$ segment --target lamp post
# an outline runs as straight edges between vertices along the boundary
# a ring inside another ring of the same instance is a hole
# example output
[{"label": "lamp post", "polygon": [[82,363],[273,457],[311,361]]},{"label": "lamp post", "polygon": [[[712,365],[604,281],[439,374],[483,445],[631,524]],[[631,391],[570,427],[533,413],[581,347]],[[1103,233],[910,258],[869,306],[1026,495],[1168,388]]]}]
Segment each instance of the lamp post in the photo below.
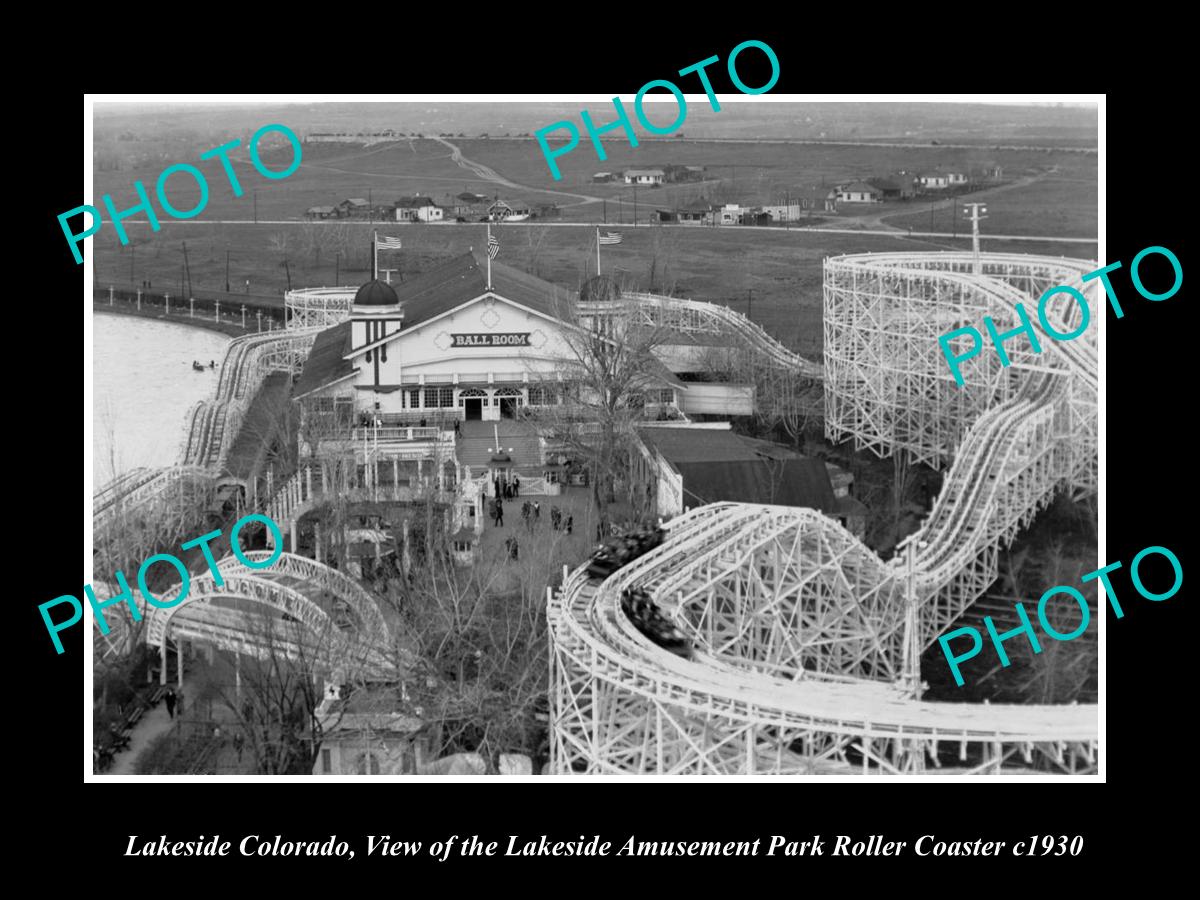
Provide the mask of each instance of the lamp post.
[{"label": "lamp post", "polygon": [[973,269],[975,274],[982,274],[979,222],[982,218],[986,218],[986,205],[978,202],[972,202],[964,205],[964,214],[970,214],[972,225],[972,243],[974,259]]}]

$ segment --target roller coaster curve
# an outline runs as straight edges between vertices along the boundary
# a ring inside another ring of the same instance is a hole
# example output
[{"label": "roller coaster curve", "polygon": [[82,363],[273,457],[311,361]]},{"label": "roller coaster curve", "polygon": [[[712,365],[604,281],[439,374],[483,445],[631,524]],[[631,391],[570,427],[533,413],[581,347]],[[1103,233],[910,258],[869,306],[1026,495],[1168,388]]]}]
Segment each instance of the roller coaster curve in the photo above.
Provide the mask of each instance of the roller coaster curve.
[{"label": "roller coaster curve", "polygon": [[[982,355],[969,365],[966,388],[954,386],[935,337],[988,313],[999,323],[1015,324],[1014,302],[1030,303],[1052,284],[1072,284],[1095,300],[1094,288],[1079,277],[1095,267],[1087,261],[989,254],[866,254],[829,259],[825,267],[825,384],[827,433],[883,455],[902,450],[935,466],[954,458],[934,507],[916,536],[912,588],[899,559],[885,562],[837,523],[807,509],[731,504],[708,505],[670,521],[665,544],[599,583],[578,568],[548,602],[551,637],[551,767],[556,772],[635,772],[669,774],[919,772],[932,765],[947,772],[992,773],[1037,765],[1063,772],[1091,771],[1096,766],[1097,706],[983,705],[916,701],[903,685],[905,645],[927,646],[995,580],[997,553],[1065,486],[1083,496],[1095,490],[1095,331],[1072,343],[1050,343],[1041,356],[1013,351],[1010,368]],[[645,589],[698,649],[691,661],[651,644],[620,612],[620,593],[631,586]],[[1048,318],[1064,334],[1078,322],[1079,308],[1056,303]]]}]

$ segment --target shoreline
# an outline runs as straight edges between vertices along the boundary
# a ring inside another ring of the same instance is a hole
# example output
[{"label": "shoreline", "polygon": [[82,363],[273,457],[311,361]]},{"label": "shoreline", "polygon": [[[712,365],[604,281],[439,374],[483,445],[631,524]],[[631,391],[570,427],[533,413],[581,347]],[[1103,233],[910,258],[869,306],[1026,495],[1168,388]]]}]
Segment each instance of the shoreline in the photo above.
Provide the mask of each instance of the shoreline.
[{"label": "shoreline", "polygon": [[167,323],[185,325],[220,332],[231,337],[237,337],[258,332],[253,328],[242,328],[240,324],[222,321],[217,323],[210,318],[192,317],[187,315],[165,314],[158,308],[150,307],[140,310],[122,305],[110,305],[97,301],[93,301],[93,314],[107,314],[143,318]]}]

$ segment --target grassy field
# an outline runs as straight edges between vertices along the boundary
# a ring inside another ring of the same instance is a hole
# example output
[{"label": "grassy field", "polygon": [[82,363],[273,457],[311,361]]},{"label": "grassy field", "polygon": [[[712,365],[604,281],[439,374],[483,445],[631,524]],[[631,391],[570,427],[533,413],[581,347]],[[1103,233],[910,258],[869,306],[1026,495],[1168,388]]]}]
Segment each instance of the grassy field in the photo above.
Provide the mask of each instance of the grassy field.
[{"label": "grassy field", "polygon": [[[632,196],[632,186],[590,184],[594,172],[657,167],[669,164],[707,166],[706,176],[720,180],[718,185],[689,185],[639,190],[639,199],[648,204],[670,206],[673,201],[685,202],[702,196],[747,205],[782,201],[785,191],[887,175],[898,170],[913,172],[940,167],[980,176],[986,166],[1002,165],[1006,181],[1057,169],[1058,178],[1080,180],[1077,203],[1095,205],[1096,157],[1077,153],[932,147],[888,147],[770,143],[747,144],[683,140],[646,143],[634,148],[622,142],[604,143],[608,159],[600,162],[586,137],[574,151],[557,159],[563,179],[554,181],[538,145],[532,141],[467,139],[454,141],[467,158],[488,166],[513,181],[537,188],[574,191],[595,196]],[[875,211],[850,209],[844,214],[855,215]]]},{"label": "grassy field", "polygon": [[[1030,184],[1018,185],[966,196],[963,200],[987,202],[986,220],[981,224],[982,233],[1009,234],[1036,234],[1048,236],[1095,237],[1098,233],[1098,190],[1096,181],[1060,178],[1055,174],[1041,178]],[[933,210],[932,227],[929,205],[921,212],[919,203],[912,203],[918,211],[884,217],[886,224],[899,227],[949,232],[956,227],[959,234],[971,227],[964,219],[962,202]]]},{"label": "grassy field", "polygon": [[[333,205],[350,196],[388,205],[401,196],[421,193],[444,205],[463,190],[562,208],[562,221],[632,222],[635,198],[640,221],[647,221],[655,207],[670,208],[697,200],[752,205],[782,201],[788,193],[905,170],[914,171],[938,166],[980,176],[986,166],[1002,165],[1006,182],[1033,177],[1044,179],[1048,189],[995,197],[998,207],[1007,204],[1012,212],[1002,219],[1005,233],[1043,234],[1068,219],[1078,224],[1069,234],[1093,234],[1096,211],[1096,157],[1072,153],[931,147],[914,148],[783,144],[745,144],[698,141],[659,141],[632,148],[623,143],[606,142],[607,161],[600,162],[588,142],[559,160],[565,176],[555,183],[534,140],[453,139],[468,159],[490,167],[502,177],[525,187],[514,188],[481,178],[451,161],[451,150],[435,140],[415,139],[378,145],[306,144],[300,169],[284,180],[267,180],[251,167],[243,151],[230,156],[246,194],[235,198],[215,160],[198,164],[209,176],[211,194],[199,220],[300,220],[309,207]],[[593,172],[662,166],[668,164],[707,166],[705,182],[637,189],[623,184],[591,184]],[[95,172],[95,195],[111,193],[119,210],[135,202],[132,184],[139,179],[151,194],[161,169],[175,162],[200,162],[166,156],[131,168]],[[167,194],[175,208],[185,211],[199,202],[199,189],[191,178],[181,173],[170,178]],[[908,213],[910,204],[842,205],[840,219]],[[285,146],[263,152],[264,163],[278,170],[291,160],[291,149]],[[608,203],[586,203],[572,193],[601,198]],[[113,240],[111,225],[98,238]],[[918,213],[913,213],[915,224],[927,227]]]},{"label": "grassy field", "polygon": [[[905,238],[735,229],[625,228],[623,244],[602,249],[603,272],[618,275],[638,289],[673,290],[677,295],[726,304],[745,314],[749,307],[748,290],[753,290],[752,317],[782,341],[805,354],[818,355],[821,345],[820,323],[822,260],[827,256],[853,252],[891,252],[950,248],[945,244]],[[182,242],[186,240],[194,294],[199,297],[224,288],[226,249],[230,250],[230,281],[237,287],[250,278],[252,294],[281,296],[287,285],[280,240],[299,241],[298,234],[327,228],[320,225],[232,225],[167,223],[155,234],[145,225],[129,225],[136,250],[96,244],[96,287],[129,287],[131,259],[136,286],[149,277],[156,290],[176,290],[182,266]],[[492,227],[501,245],[500,260],[572,289],[594,272],[595,255],[592,231],[586,228],[504,225]],[[472,246],[481,249],[485,240],[483,226],[396,226],[388,232],[402,234],[405,249],[381,254],[381,265],[401,268],[392,280],[426,269]],[[335,252],[326,246],[319,257],[287,249],[293,287],[334,285]],[[341,284],[360,284],[368,279],[370,224],[346,225],[354,257],[349,271],[343,255],[337,276]],[[1046,252],[1046,246],[1003,245],[1015,252]]]}]

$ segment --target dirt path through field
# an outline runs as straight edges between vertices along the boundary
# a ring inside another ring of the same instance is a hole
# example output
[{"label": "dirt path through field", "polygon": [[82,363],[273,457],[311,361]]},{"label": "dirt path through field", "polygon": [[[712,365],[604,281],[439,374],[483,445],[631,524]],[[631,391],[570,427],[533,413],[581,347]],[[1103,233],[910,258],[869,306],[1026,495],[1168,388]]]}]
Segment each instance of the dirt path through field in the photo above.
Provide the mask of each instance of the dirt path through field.
[{"label": "dirt path through field", "polygon": [[591,203],[602,202],[602,198],[541,187],[533,187],[517,183],[504,178],[489,167],[466,158],[458,147],[452,143],[439,136],[427,135],[427,139],[438,141],[452,150],[451,158],[458,166],[473,173],[480,179],[493,182],[509,188],[555,194],[576,198],[578,202],[566,204],[564,206],[576,206]]}]

